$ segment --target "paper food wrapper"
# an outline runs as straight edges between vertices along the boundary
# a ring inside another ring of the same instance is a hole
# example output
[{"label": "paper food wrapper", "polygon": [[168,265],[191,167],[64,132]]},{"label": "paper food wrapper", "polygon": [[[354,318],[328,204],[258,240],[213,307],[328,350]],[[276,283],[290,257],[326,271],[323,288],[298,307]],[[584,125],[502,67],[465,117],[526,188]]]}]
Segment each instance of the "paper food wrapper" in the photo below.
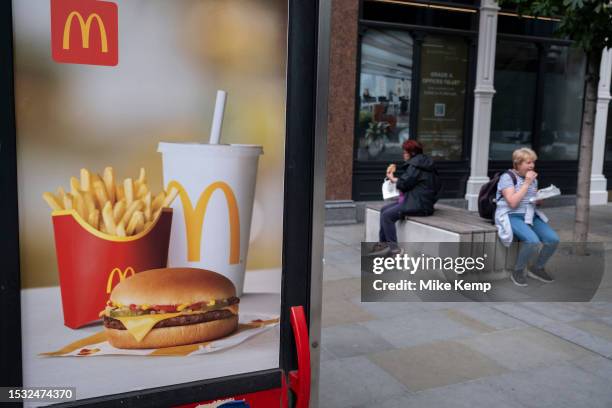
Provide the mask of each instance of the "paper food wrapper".
[{"label": "paper food wrapper", "polygon": [[152,356],[182,356],[206,354],[226,349],[237,345],[278,325],[280,320],[278,316],[260,315],[240,315],[240,320],[237,331],[230,335],[222,338],[206,342],[156,349],[119,349],[112,346],[107,342],[105,332],[102,331],[72,343],[56,351],[41,353],[40,356],[53,357],[83,357],[107,355]]},{"label": "paper food wrapper", "polygon": [[102,233],[85,222],[74,210],[54,211],[52,215],[64,320],[66,326],[75,329],[98,320],[100,311],[104,309],[112,288],[120,281],[136,273],[146,270],[166,267],[169,245],[172,216],[172,209],[164,208],[155,223],[137,235],[126,237],[117,237]]}]

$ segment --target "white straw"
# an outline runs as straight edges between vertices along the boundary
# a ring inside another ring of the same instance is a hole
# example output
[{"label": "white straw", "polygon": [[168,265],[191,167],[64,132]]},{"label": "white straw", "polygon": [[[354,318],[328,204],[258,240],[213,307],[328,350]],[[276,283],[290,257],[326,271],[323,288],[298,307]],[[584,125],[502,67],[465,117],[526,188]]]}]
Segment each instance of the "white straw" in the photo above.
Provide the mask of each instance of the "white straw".
[{"label": "white straw", "polygon": [[219,144],[221,135],[221,131],[224,113],[227,92],[222,90],[218,90],[217,92],[215,108],[214,112],[209,143],[212,144]]}]

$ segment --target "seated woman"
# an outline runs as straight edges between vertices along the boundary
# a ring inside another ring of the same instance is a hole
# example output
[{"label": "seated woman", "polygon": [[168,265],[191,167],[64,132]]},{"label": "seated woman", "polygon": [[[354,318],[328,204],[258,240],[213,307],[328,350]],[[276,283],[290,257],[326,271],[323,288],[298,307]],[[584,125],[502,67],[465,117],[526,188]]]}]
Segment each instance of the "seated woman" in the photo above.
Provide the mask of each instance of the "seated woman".
[{"label": "seated woman", "polygon": [[370,255],[382,255],[403,253],[398,246],[395,223],[403,217],[408,215],[427,216],[432,215],[434,211],[434,205],[437,200],[440,187],[440,180],[433,159],[423,153],[423,146],[417,140],[407,140],[402,144],[404,162],[398,169],[402,174],[398,177],[394,177],[395,166],[389,166],[386,177],[394,183],[400,192],[399,200],[383,207],[380,214],[379,242],[374,247]]},{"label": "seated woman", "polygon": [[[516,263],[511,275],[512,282],[519,286],[527,286],[526,276],[548,283],[553,281],[553,277],[544,270],[545,264],[554,253],[559,243],[559,238],[556,232],[547,224],[548,218],[539,210],[532,211],[530,199],[535,198],[538,189],[537,174],[534,169],[537,156],[534,151],[528,148],[519,148],[512,153],[513,168],[509,171],[514,172],[516,183],[507,171],[500,177],[497,188],[495,222],[502,243],[509,246],[515,235],[522,243],[518,255]],[[538,250],[540,242],[543,245],[532,268],[525,273],[527,264]]]}]

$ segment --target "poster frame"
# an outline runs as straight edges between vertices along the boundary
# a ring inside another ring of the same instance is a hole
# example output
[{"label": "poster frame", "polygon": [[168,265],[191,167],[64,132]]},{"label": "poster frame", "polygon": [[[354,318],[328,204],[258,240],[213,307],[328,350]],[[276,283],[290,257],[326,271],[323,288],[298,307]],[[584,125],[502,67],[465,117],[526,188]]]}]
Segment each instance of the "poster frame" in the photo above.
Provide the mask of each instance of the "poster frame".
[{"label": "poster frame", "polygon": [[[57,406],[100,406],[119,405],[129,407],[141,407],[161,404],[165,406],[182,404],[281,387],[282,375],[297,368],[294,341],[289,319],[290,306],[304,305],[308,321],[310,312],[310,276],[312,249],[314,169],[315,163],[315,147],[318,1],[288,0],[286,95],[286,113],[283,247],[279,368],[160,387],[79,400]],[[11,310],[0,319],[0,365],[0,386],[22,386],[22,341],[21,334],[18,193],[14,79],[14,66],[12,2],[0,2],[0,54],[4,63],[0,65],[0,193],[0,254],[2,261],[0,269],[0,310]]]}]

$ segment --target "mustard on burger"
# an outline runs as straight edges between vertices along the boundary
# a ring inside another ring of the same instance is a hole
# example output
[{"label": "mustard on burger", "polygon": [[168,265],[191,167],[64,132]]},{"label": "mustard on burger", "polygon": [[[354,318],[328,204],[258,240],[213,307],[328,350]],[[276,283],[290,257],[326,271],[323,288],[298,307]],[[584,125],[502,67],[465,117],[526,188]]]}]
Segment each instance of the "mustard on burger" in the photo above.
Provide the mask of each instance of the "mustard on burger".
[{"label": "mustard on burger", "polygon": [[110,298],[105,309],[101,314],[109,343],[114,347],[128,349],[156,348],[169,347],[206,341],[223,337],[235,331],[238,324],[238,303],[235,288],[231,281],[220,274],[207,270],[191,268],[164,268],[140,272],[118,284],[111,293]]}]

